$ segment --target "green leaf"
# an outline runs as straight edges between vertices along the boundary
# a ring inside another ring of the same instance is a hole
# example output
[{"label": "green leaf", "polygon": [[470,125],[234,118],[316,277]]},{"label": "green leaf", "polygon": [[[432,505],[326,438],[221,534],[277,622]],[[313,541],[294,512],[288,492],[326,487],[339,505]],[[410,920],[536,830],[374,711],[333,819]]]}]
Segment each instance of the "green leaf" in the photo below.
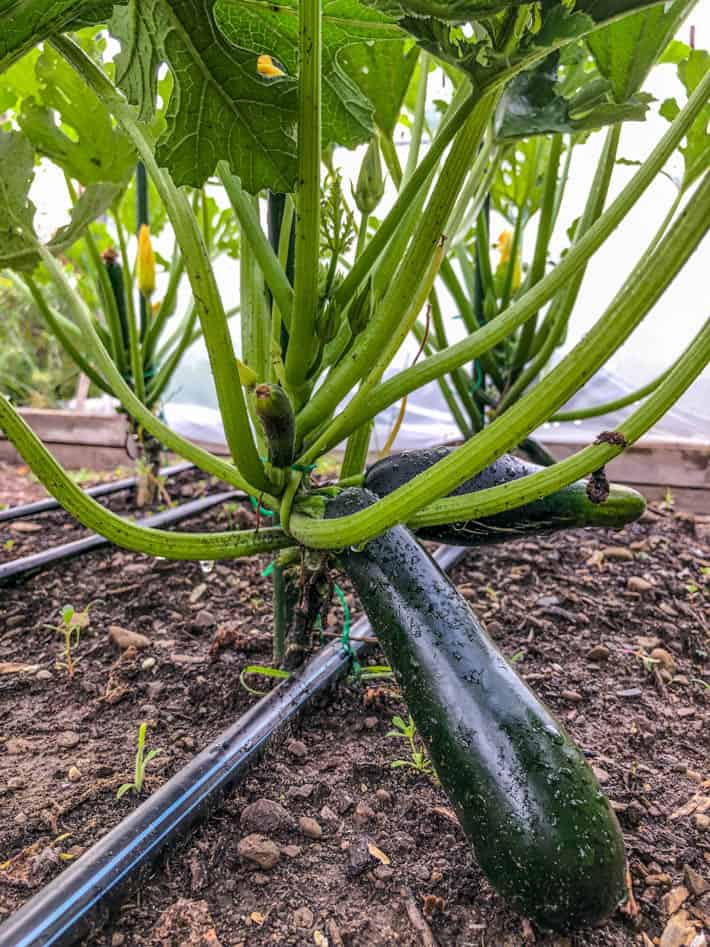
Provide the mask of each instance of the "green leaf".
[{"label": "green leaf", "polygon": [[609,80],[615,101],[621,103],[640,90],[651,68],[657,61],[697,0],[675,0],[669,4],[655,6],[635,13],[590,34],[587,41],[601,74]]},{"label": "green leaf", "polygon": [[[646,0],[581,0],[576,4],[561,0],[544,4],[520,5],[491,3],[487,6],[474,0],[460,0],[452,5],[426,0],[401,0],[394,4],[389,0],[368,0],[378,8],[395,15],[404,13],[399,22],[417,41],[422,47],[444,62],[468,74],[475,86],[485,88],[514,75],[522,69],[539,60],[541,51],[559,48],[581,37],[614,18],[650,5]],[[467,20],[471,28],[467,32],[451,22],[462,23]]]},{"label": "green leaf", "polygon": [[[710,135],[708,128],[710,121],[710,102],[704,106],[686,134],[685,144],[679,148],[684,162],[684,172],[680,190],[686,191],[710,165]],[[686,47],[686,57],[678,62],[677,70],[678,76],[689,96],[710,68],[710,53],[705,50],[696,50]],[[661,105],[659,112],[666,120],[672,121],[681,109],[675,99],[667,99]]]},{"label": "green leaf", "polygon": [[7,265],[6,258],[15,254],[25,254],[27,247],[27,234],[33,233],[35,207],[29,199],[28,194],[34,175],[34,152],[30,142],[19,132],[0,132],[0,266]]},{"label": "green leaf", "polygon": [[501,140],[554,132],[573,133],[627,120],[643,120],[651,97],[638,94],[628,101],[614,102],[608,98],[609,82],[603,79],[595,82],[592,74],[584,74],[584,86],[579,95],[569,98],[559,92],[562,86],[558,81],[559,52],[555,51],[535,67],[521,73],[510,82],[499,104],[496,117],[496,137]]},{"label": "green leaf", "polygon": [[201,186],[214,171],[218,160],[225,159],[250,193],[268,187],[281,191],[292,191],[296,172],[296,80],[289,77],[268,81],[257,74],[255,50],[232,46],[216,27],[210,0],[130,0],[128,7],[117,9],[109,28],[123,46],[115,62],[116,80],[131,102],[140,108],[140,117],[147,122],[153,115],[157,90],[157,74],[160,64],[166,61],[173,75],[174,85],[166,113],[167,128],[158,141],[156,156],[160,165],[168,167],[177,185]]},{"label": "green leaf", "polygon": [[[28,196],[34,173],[34,151],[28,139],[21,132],[0,132],[0,231],[0,266],[18,270],[32,270],[38,261],[38,256],[35,246],[34,220],[35,208]],[[120,192],[122,185],[102,181],[87,187],[73,208],[70,222],[59,230],[47,245],[50,251],[55,254],[62,252],[73,244],[91,222],[104,213]]]},{"label": "green leaf", "polygon": [[111,13],[115,0],[29,0],[0,0],[0,22],[2,26],[0,33],[0,74],[38,43],[55,33],[88,25],[107,21]]},{"label": "green leaf", "polygon": [[[368,69],[368,73],[360,73],[364,79],[369,75],[369,62],[355,60],[355,75],[344,68],[340,53],[349,47],[360,47],[364,44],[374,44],[371,49],[382,43],[396,43],[397,58],[401,59],[404,43],[402,31],[382,14],[353,0],[322,0],[322,84],[323,144],[335,143],[351,148],[369,139],[373,130],[371,104],[362,92],[357,74],[357,67]],[[298,73],[298,0],[281,0],[280,4],[260,0],[216,0],[214,14],[218,27],[232,44],[274,55],[292,77]],[[381,78],[375,76],[369,85],[378,92],[380,101],[387,93]]]},{"label": "green leaf", "polygon": [[535,136],[509,145],[504,152],[491,188],[491,197],[492,207],[504,217],[513,226],[519,214],[523,212],[525,220],[529,220],[539,208],[543,193],[545,171],[551,142],[547,138]]},{"label": "green leaf", "polygon": [[50,48],[46,48],[36,61],[36,75],[39,85],[35,96],[24,99],[17,123],[39,153],[49,158],[71,177],[86,185],[98,182],[111,182],[126,183],[135,165],[135,152],[127,137],[115,126],[108,110],[71,67]]},{"label": "green leaf", "polygon": [[129,791],[134,789],[134,783],[125,783],[120,786],[116,794],[116,800],[118,801]]},{"label": "green leaf", "polygon": [[419,49],[408,40],[352,45],[343,50],[338,59],[339,64],[353,80],[374,108],[374,123],[389,138],[393,135],[419,55]]}]

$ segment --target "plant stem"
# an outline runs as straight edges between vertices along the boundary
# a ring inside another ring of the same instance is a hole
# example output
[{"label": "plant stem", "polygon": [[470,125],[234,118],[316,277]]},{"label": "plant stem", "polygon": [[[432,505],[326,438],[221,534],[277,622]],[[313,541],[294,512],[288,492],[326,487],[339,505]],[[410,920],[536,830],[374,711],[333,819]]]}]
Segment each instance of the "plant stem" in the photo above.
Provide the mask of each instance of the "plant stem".
[{"label": "plant stem", "polygon": [[90,497],[73,482],[6,398],[0,395],[0,426],[26,462],[50,493],[65,509],[85,526],[99,533],[122,548],[171,559],[208,560],[248,556],[271,551],[293,545],[293,541],[280,529],[270,528],[257,531],[231,532],[208,534],[175,532],[139,526],[112,513]]},{"label": "plant stem", "polygon": [[456,519],[482,518],[502,509],[511,509],[549,495],[602,467],[654,426],[699,376],[710,361],[710,321],[706,321],[703,327],[644,404],[615,429],[622,437],[625,444],[595,443],[544,470],[498,487],[487,489],[465,497],[465,510],[452,502],[452,498],[437,501],[412,517],[409,524],[412,528],[452,521],[451,517],[456,513]]},{"label": "plant stem", "polygon": [[[497,414],[504,412],[536,378],[548,362],[554,350],[562,339],[577,299],[586,270],[586,264],[577,270],[552,305],[548,314],[548,327],[546,336],[544,324],[541,331],[544,341],[532,360],[516,379],[504,395],[497,408]],[[609,130],[586,204],[575,235],[575,243],[583,237],[602,214],[615,164],[620,134],[620,124],[612,126]],[[647,249],[647,254],[653,250],[655,243]],[[532,343],[530,338],[526,356]]]},{"label": "plant stem", "polygon": [[249,196],[243,191],[240,179],[232,174],[226,161],[220,161],[217,166],[217,173],[224,187],[231,205],[239,221],[243,236],[249,244],[263,273],[267,285],[286,322],[290,325],[294,294],[283,267],[264,233],[260,222]]},{"label": "plant stem", "polygon": [[466,121],[478,102],[475,96],[465,89],[467,85],[463,82],[447,113],[451,118],[442,122],[429,148],[409,180],[401,189],[394,204],[382,222],[360,258],[356,260],[351,270],[334,294],[333,299],[342,310],[348,305],[373,268],[378,258],[399,228],[401,220],[434,170],[442,154]]},{"label": "plant stem", "polygon": [[552,416],[550,420],[561,422],[580,420],[595,417],[621,409],[642,399],[655,390],[667,377],[671,369],[667,370],[646,385],[619,398],[584,409],[565,411],[559,412]]},{"label": "plant stem", "polygon": [[320,252],[320,199],[321,117],[321,68],[322,46],[321,0],[299,0],[298,161],[298,182],[296,196],[296,264],[293,309],[290,331],[290,341],[285,364],[287,383],[298,406],[305,398],[307,377],[314,351],[316,319],[319,305],[318,290]]},{"label": "plant stem", "polygon": [[257,491],[270,491],[275,488],[267,477],[255,446],[241,385],[237,381],[234,350],[221,298],[198,223],[184,193],[177,188],[170,177],[158,168],[153,152],[152,144],[131,109],[106,75],[76,43],[64,36],[56,36],[51,41],[56,50],[72,65],[113,114],[136,148],[158,190],[184,257],[210,360],[227,441],[235,464]]},{"label": "plant stem", "polygon": [[425,115],[429,66],[429,55],[423,50],[419,57],[419,73],[413,123],[410,130],[410,143],[407,155],[407,159],[401,183],[406,183],[411,177],[418,164]]},{"label": "plant stem", "polygon": [[[554,219],[554,208],[557,182],[562,143],[562,135],[556,134],[552,136],[540,211],[540,216],[533,258],[531,266],[528,285],[533,287],[544,275],[549,244],[551,238]],[[537,317],[536,313],[522,328],[514,354],[511,373],[514,378],[526,362],[535,334]]]},{"label": "plant stem", "polygon": [[339,477],[341,481],[361,473],[365,469],[373,424],[372,420],[368,421],[352,433],[348,439]]},{"label": "plant stem", "polygon": [[[649,256],[644,254],[604,314],[582,340],[536,388],[464,445],[403,486],[363,511],[335,520],[313,520],[293,515],[290,530],[299,541],[318,548],[329,548],[367,541],[398,522],[405,522],[432,500],[443,496],[488,465],[502,453],[517,444],[583,385],[628,337],[669,285],[710,228],[710,175],[709,171],[696,192],[694,201],[689,203],[656,250]],[[445,500],[456,512],[451,521],[461,518],[460,497]]]},{"label": "plant stem", "polygon": [[[479,100],[454,143],[438,178],[436,185],[409,246],[381,304],[376,309],[366,329],[361,333],[347,359],[339,364],[322,387],[316,391],[299,416],[299,436],[301,437],[331,413],[359,378],[369,371],[373,363],[377,360],[400,323],[410,310],[412,287],[421,285],[422,274],[426,273],[442,237],[443,231],[470,163],[470,155],[476,152],[496,101],[496,95],[489,95]],[[373,237],[365,252],[363,258],[378,237]],[[401,193],[405,193],[409,185],[405,185]]]},{"label": "plant stem", "polygon": [[546,303],[597,250],[624,218],[663,166],[680,142],[710,94],[710,72],[704,76],[684,107],[676,117],[644,163],[603,214],[555,267],[537,284],[489,323],[466,338],[416,365],[400,372],[379,386],[371,394],[366,411],[359,412],[353,423],[357,426],[398,400],[406,394],[476,358],[496,345],[517,329]]}]

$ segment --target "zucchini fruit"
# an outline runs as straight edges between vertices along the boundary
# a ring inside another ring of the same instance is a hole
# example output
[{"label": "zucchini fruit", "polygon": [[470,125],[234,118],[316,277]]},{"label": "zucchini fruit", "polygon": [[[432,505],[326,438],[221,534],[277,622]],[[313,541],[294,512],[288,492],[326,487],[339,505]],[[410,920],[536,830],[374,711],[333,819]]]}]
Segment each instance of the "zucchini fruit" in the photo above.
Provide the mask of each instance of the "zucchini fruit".
[{"label": "zucchini fruit", "polygon": [[[529,534],[548,533],[559,529],[591,526],[618,528],[637,519],[645,510],[645,501],[642,495],[631,488],[615,484],[610,485],[608,498],[600,503],[592,502],[587,491],[587,481],[580,480],[544,498],[476,520],[425,527],[416,531],[421,539],[462,546],[473,546],[509,540]],[[440,446],[421,450],[411,450],[392,455],[373,464],[366,473],[364,487],[381,497],[401,486],[448,455],[453,448]],[[544,469],[506,453],[488,467],[456,488],[448,496],[460,496],[514,481]]]},{"label": "zucchini fruit", "polygon": [[[396,526],[360,549],[344,549],[338,553],[339,561],[350,578],[392,668],[443,787],[490,883],[519,911],[545,928],[565,930],[601,921],[612,912],[624,895],[625,861],[623,842],[618,823],[589,766],[566,732],[504,659],[452,584],[406,527]],[[347,515],[375,502],[375,495],[352,487],[330,502],[325,513],[329,518]]]},{"label": "zucchini fruit", "polygon": [[279,384],[257,384],[254,390],[255,398],[255,409],[266,436],[269,461],[274,467],[281,468],[291,467],[295,456],[295,416],[291,402],[285,390]]}]

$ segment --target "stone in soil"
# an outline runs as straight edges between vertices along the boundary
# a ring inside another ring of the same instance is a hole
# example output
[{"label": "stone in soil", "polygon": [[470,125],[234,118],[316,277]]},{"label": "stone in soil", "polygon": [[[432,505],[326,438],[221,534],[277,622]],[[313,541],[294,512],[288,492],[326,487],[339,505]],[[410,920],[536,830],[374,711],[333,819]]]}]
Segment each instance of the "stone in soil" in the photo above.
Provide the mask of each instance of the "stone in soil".
[{"label": "stone in soil", "polygon": [[320,824],[314,819],[310,817],[304,816],[299,819],[299,827],[301,834],[308,838],[315,840],[320,840],[323,834]]},{"label": "stone in soil", "polygon": [[240,826],[244,832],[268,835],[287,830],[293,826],[293,819],[289,812],[280,804],[266,798],[261,798],[246,806],[242,811],[240,818]]},{"label": "stone in soil", "polygon": [[297,759],[302,760],[306,758],[308,751],[306,745],[301,741],[296,739],[292,739],[287,742],[286,748],[287,752],[293,757]]},{"label": "stone in soil", "polygon": [[151,642],[146,636],[123,627],[119,625],[111,625],[109,628],[109,638],[118,648],[124,651],[132,647],[138,650],[144,649],[150,647]]},{"label": "stone in soil", "polygon": [[313,912],[307,907],[303,906],[294,911],[293,918],[293,925],[298,928],[305,929],[310,929],[313,925],[315,920]]},{"label": "stone in soil", "polygon": [[265,870],[269,870],[277,864],[280,858],[280,851],[278,846],[271,840],[260,834],[253,833],[240,840],[238,847],[238,852],[241,858]]}]

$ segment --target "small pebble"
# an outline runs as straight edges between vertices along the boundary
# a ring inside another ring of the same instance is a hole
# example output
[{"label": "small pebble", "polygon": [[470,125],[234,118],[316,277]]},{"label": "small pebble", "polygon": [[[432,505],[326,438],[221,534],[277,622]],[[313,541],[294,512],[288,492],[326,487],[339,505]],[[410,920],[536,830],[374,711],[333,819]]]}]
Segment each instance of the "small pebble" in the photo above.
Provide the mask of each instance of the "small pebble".
[{"label": "small pebble", "polygon": [[299,828],[302,834],[308,838],[316,840],[320,839],[323,833],[320,824],[313,818],[304,816],[299,819]]},{"label": "small pebble", "polygon": [[356,807],[353,816],[353,822],[358,828],[362,828],[375,817],[375,813],[369,805],[363,801],[359,801]]},{"label": "small pebble", "polygon": [[304,929],[309,929],[313,926],[315,918],[313,912],[308,907],[304,906],[294,911],[293,918],[293,926]]},{"label": "small pebble", "polygon": [[608,660],[610,655],[610,650],[605,644],[598,644],[591,649],[587,654],[587,659],[596,662],[604,662]]},{"label": "small pebble", "polygon": [[148,657],[142,662],[141,666],[142,670],[146,671],[150,670],[155,667],[157,662],[154,657]]},{"label": "small pebble", "polygon": [[238,847],[238,853],[243,860],[253,863],[266,870],[273,868],[278,863],[280,856],[280,850],[274,842],[264,836],[254,833],[240,840]]},{"label": "small pebble", "polygon": [[68,779],[72,782],[78,782],[81,778],[81,772],[76,766],[72,765],[68,771]]},{"label": "small pebble", "polygon": [[143,635],[117,625],[111,625],[109,628],[109,638],[118,648],[124,651],[131,647],[140,650],[149,647],[151,643],[149,639]]},{"label": "small pebble", "polygon": [[307,755],[307,747],[301,740],[292,739],[287,742],[286,748],[287,752],[292,756],[298,759],[304,759]]}]

